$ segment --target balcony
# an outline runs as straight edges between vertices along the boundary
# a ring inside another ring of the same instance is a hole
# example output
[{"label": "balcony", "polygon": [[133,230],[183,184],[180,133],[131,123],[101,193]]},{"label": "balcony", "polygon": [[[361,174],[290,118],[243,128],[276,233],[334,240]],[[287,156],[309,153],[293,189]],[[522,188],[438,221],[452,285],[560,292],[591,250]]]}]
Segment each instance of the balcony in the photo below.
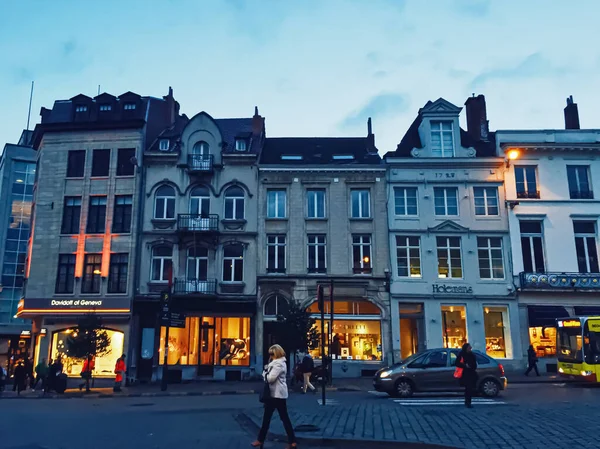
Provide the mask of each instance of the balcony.
[{"label": "balcony", "polygon": [[586,191],[570,191],[570,198],[573,199],[594,199],[593,192],[588,190]]},{"label": "balcony", "polygon": [[213,169],[213,155],[195,154],[188,154],[188,163],[187,168],[189,172],[194,173],[212,173]]},{"label": "balcony", "polygon": [[540,198],[540,194],[539,190],[537,191],[517,191],[517,198],[520,199],[538,199]]},{"label": "balcony", "polygon": [[520,275],[520,285],[522,291],[552,290],[557,291],[600,291],[600,273],[562,273],[558,272],[540,273],[530,273],[522,272]]},{"label": "balcony", "polygon": [[177,220],[177,227],[179,231],[184,232],[213,233],[219,231],[219,215],[215,214],[204,215],[196,214],[179,214]]},{"label": "balcony", "polygon": [[175,295],[190,295],[194,294],[205,295],[215,295],[217,283],[216,279],[203,280],[191,279],[176,279],[173,286]]}]

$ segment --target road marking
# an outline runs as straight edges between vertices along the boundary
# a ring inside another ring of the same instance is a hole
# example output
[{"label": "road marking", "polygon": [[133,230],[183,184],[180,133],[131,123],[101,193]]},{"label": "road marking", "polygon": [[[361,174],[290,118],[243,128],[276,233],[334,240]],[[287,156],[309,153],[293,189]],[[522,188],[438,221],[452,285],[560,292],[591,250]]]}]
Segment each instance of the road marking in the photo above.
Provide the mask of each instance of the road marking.
[{"label": "road marking", "polygon": [[[326,399],[325,406],[330,406],[339,405],[339,401],[332,399]],[[323,403],[322,399],[318,399],[317,401],[319,405],[323,405]]]},{"label": "road marking", "polygon": [[[464,405],[464,398],[459,398],[453,399],[449,398],[441,399],[396,399],[392,401],[402,406],[437,406]],[[472,403],[475,405],[501,405],[506,404],[506,402],[483,398],[473,398]]]}]

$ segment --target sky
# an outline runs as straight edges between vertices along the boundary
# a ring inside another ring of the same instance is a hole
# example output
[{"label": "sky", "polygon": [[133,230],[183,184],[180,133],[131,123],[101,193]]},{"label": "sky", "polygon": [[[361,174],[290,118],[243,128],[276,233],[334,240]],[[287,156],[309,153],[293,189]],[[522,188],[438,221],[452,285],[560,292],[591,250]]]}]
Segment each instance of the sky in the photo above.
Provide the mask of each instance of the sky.
[{"label": "sky", "polygon": [[15,143],[26,126],[31,82],[35,81],[30,128],[39,122],[40,107],[52,108],[53,100],[70,98],[80,93],[94,97],[99,91],[119,95],[130,90],[144,96],[162,97],[171,85],[182,112],[190,117],[203,110],[216,118],[252,116],[255,105],[266,119],[267,136],[366,136],[366,119],[371,116],[379,152],[393,151],[425,102],[441,97],[461,107],[472,93],[486,95],[490,129],[564,128],[563,109],[570,94],[578,104],[582,128],[600,128],[599,90],[600,54],[598,31],[599,3],[595,0],[562,1],[556,0],[131,0],[0,0],[0,149],[5,142]]}]

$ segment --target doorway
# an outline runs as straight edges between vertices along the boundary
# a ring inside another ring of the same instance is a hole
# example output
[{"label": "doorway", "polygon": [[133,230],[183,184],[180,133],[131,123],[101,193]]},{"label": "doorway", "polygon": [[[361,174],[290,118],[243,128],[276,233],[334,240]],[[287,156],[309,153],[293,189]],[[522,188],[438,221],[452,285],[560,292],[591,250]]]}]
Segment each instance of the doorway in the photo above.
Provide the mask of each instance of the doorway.
[{"label": "doorway", "polygon": [[422,351],[426,349],[425,344],[425,326],[424,319],[423,304],[399,303],[400,325],[400,341],[401,359],[405,359],[414,354]]},{"label": "doorway", "polygon": [[201,377],[207,376],[208,377],[213,377],[214,371],[215,349],[215,328],[214,317],[203,317],[200,327],[200,358],[198,368],[198,376]]},{"label": "doorway", "polygon": [[277,334],[277,327],[281,324],[276,321],[264,321],[263,324],[264,327],[263,332],[264,337],[263,340],[263,365],[267,365],[269,362],[269,356],[268,351],[271,346],[278,343]]}]

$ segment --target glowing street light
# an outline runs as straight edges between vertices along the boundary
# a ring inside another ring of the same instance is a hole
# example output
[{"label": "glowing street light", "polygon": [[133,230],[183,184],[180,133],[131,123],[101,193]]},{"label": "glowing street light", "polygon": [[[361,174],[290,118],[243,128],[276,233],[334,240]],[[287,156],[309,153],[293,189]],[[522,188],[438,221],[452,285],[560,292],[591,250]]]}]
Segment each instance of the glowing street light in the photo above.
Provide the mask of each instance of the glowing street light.
[{"label": "glowing street light", "polygon": [[506,159],[506,167],[508,168],[510,165],[510,161],[518,159],[520,155],[520,151],[516,149],[510,149],[506,154],[507,158]]}]

